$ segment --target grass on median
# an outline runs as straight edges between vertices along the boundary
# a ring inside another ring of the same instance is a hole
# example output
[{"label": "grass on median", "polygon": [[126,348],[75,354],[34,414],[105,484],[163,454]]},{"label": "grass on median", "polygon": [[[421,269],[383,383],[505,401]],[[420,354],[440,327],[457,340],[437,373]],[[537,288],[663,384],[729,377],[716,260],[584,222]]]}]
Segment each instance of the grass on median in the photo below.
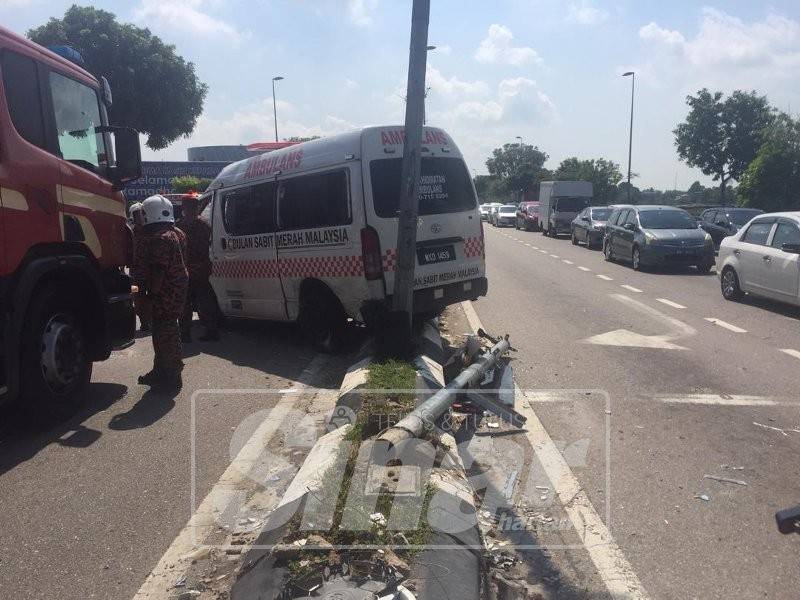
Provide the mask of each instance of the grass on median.
[{"label": "grass on median", "polygon": [[[335,546],[384,545],[390,547],[394,542],[394,532],[387,531],[385,526],[374,523],[366,530],[343,530],[341,526],[347,511],[358,509],[346,505],[353,482],[360,447],[362,443],[412,410],[415,404],[416,370],[409,362],[392,359],[370,364],[365,388],[370,392],[365,394],[355,422],[344,438],[349,443],[341,447],[335,463],[332,467],[334,473],[345,472],[341,484],[337,477],[325,477],[319,494],[323,502],[336,500],[332,521],[326,531],[319,531],[323,538]],[[426,513],[437,488],[428,482],[424,491],[421,510],[404,502],[395,502],[395,496],[386,492],[379,494],[374,511],[382,513],[387,520],[394,509],[396,516],[402,518],[403,512],[412,510],[420,516],[416,529],[401,532],[410,546],[422,546],[429,540],[431,532]],[[288,566],[293,578],[302,578],[329,561],[339,552],[329,551],[300,550],[292,553]],[[300,531],[299,517],[292,525],[285,539],[289,541],[300,539],[311,532]],[[347,552],[352,557],[369,558],[375,553],[369,550]],[[402,554],[407,559],[412,558],[419,550],[399,550],[398,555]],[[359,480],[356,485],[365,483]]]}]

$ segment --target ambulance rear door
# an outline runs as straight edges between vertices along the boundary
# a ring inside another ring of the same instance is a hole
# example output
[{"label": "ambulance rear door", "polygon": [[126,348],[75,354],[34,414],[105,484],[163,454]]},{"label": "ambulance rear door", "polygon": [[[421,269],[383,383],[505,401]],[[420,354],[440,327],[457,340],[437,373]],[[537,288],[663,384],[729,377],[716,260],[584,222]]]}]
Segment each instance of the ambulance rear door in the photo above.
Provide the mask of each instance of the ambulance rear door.
[{"label": "ambulance rear door", "polygon": [[275,236],[276,228],[275,196],[277,184],[272,180],[228,190],[218,190],[215,195],[212,212],[212,283],[222,311],[226,316],[238,316],[274,320],[286,320],[286,314],[284,297],[279,276]]},{"label": "ambulance rear door", "polygon": [[[445,304],[464,299],[471,299],[485,293],[485,267],[482,226],[474,187],[466,165],[458,149],[447,134],[441,129],[426,127],[423,135],[414,287],[416,291],[428,289],[432,300]],[[367,129],[364,134],[365,192],[367,222],[379,232],[383,254],[383,263],[387,294],[393,294],[397,257],[397,235],[404,135],[402,128],[388,127]]]}]

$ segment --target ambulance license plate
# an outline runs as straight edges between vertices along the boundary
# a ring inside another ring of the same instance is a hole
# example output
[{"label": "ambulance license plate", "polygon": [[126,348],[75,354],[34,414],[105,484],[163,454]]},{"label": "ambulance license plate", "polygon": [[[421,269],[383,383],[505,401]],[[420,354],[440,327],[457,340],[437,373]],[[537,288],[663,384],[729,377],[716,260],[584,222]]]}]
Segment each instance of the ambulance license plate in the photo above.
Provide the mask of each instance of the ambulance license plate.
[{"label": "ambulance license plate", "polygon": [[455,261],[455,253],[453,245],[448,245],[444,246],[432,247],[430,246],[417,249],[418,264],[425,265],[451,261]]}]

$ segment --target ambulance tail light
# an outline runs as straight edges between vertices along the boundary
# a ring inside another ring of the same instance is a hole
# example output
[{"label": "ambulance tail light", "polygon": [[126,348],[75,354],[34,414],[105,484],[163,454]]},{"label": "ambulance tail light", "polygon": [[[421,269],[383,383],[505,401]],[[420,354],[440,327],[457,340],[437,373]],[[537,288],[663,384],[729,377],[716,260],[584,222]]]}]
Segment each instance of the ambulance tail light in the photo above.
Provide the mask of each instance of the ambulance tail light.
[{"label": "ambulance tail light", "polygon": [[362,255],[363,259],[365,278],[369,281],[377,280],[381,278],[383,274],[379,236],[376,230],[370,227],[366,227],[361,230]]}]

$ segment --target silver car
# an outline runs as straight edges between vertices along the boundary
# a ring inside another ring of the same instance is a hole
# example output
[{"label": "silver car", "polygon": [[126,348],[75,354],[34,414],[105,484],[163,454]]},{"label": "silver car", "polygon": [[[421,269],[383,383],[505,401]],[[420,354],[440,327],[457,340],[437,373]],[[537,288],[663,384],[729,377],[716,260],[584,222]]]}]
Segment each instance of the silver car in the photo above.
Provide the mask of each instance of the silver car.
[{"label": "silver car", "polygon": [[735,234],[722,240],[719,251],[718,268],[723,298],[736,301],[746,293],[800,306],[800,212],[783,212],[762,215],[753,219]]}]

